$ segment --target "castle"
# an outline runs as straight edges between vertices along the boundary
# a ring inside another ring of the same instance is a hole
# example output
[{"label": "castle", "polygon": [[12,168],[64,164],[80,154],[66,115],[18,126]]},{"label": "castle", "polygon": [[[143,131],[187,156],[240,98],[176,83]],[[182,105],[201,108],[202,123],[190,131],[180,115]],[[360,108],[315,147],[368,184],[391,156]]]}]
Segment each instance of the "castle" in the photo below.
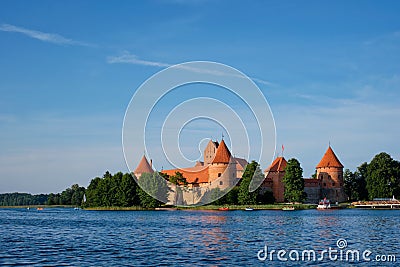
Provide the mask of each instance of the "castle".
[{"label": "castle", "polygon": [[[224,140],[220,142],[210,140],[207,145],[204,151],[204,161],[197,161],[195,166],[187,168],[181,168],[166,170],[162,170],[161,172],[169,176],[173,176],[178,172],[182,173],[188,183],[189,188],[203,187],[212,188],[218,187],[222,190],[234,186],[241,178],[248,162],[244,159],[231,156],[231,153],[227,147]],[[139,178],[142,173],[147,172],[153,173],[154,171],[144,155],[134,172],[135,176]]]},{"label": "castle", "polygon": [[[210,140],[204,151],[204,161],[197,161],[194,167],[165,170],[160,171],[168,177],[180,172],[188,183],[189,190],[200,192],[205,192],[213,188],[219,188],[222,190],[230,188],[239,183],[248,162],[244,159],[232,156],[224,141],[219,142]],[[348,200],[343,188],[343,166],[335,154],[330,145],[321,160],[316,167],[316,174],[315,178],[304,178],[304,190],[307,195],[307,203],[316,203],[321,199],[325,197],[329,199],[333,202],[342,202]],[[276,202],[284,202],[284,187],[283,179],[287,162],[284,157],[277,157],[269,167],[264,172],[265,178],[261,186],[260,192],[270,191],[272,192]],[[142,173],[153,173],[152,163],[143,156],[134,173],[138,179]],[[183,203],[189,204],[183,195]],[[200,193],[196,200],[201,199],[202,194]],[[195,203],[194,198],[191,202]]]},{"label": "castle", "polygon": [[[321,199],[325,197],[333,202],[343,202],[347,200],[347,197],[344,191],[343,171],[343,167],[330,145],[321,160],[317,165],[315,178],[304,178],[304,190],[307,195],[306,203],[316,203]],[[271,165],[264,171],[265,179],[261,187],[261,191],[264,192],[267,190],[272,192],[276,202],[284,202],[284,186],[283,179],[287,162],[284,157],[277,157]]]}]

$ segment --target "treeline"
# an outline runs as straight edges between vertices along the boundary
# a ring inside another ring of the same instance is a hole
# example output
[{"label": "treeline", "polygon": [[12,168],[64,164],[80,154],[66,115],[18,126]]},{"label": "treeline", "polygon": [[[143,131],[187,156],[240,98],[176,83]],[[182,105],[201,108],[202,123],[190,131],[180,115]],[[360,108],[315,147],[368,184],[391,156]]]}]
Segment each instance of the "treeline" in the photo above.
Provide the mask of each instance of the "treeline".
[{"label": "treeline", "polygon": [[[136,183],[136,179],[132,174],[119,172],[113,175],[107,171],[102,178],[98,177],[92,179],[86,191],[86,202],[84,203],[84,207],[126,207],[139,206],[145,208],[152,208],[159,207],[162,203],[167,201],[169,189],[165,180],[163,179],[159,179],[158,173],[143,173],[139,180],[141,187]],[[143,188],[152,195],[157,196],[156,200],[141,189]]]},{"label": "treeline", "polygon": [[81,187],[76,183],[69,188],[65,190],[61,193],[40,194],[34,195],[27,193],[8,193],[0,194],[0,206],[13,206],[48,205],[68,205],[81,206],[83,202],[83,198],[85,193],[85,188]]},{"label": "treeline", "polygon": [[47,204],[48,196],[47,194],[42,194],[34,195],[26,193],[3,193],[5,194],[0,194],[0,206],[17,206],[38,205],[43,205]]},{"label": "treeline", "polygon": [[345,191],[350,200],[372,200],[375,198],[389,198],[393,196],[400,197],[400,162],[393,159],[389,154],[383,152],[378,154],[372,159],[370,163],[365,162],[358,167],[356,171],[352,172],[348,169],[345,170],[344,175],[344,185]]},{"label": "treeline", "polygon": [[80,206],[83,204],[83,200],[85,193],[85,187],[81,187],[77,184],[75,184],[60,193],[55,194],[53,193],[49,194],[48,197],[47,205],[69,205]]}]

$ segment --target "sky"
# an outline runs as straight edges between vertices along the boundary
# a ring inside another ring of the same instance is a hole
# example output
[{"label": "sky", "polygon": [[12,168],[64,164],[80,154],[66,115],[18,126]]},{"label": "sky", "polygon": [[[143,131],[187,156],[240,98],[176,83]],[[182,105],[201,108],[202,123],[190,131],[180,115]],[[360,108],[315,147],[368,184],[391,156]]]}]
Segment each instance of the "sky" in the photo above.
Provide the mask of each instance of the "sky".
[{"label": "sky", "polygon": [[[124,156],[122,145],[122,129],[125,113],[133,95],[147,79],[171,65],[192,61],[209,61],[222,63],[241,71],[253,80],[269,103],[276,126],[276,156],[281,154],[282,143],[285,158],[298,158],[304,171],[304,177],[310,177],[330,144],[344,166],[353,171],[364,162],[368,162],[378,153],[385,151],[395,159],[400,160],[400,123],[400,1],[209,1],[205,0],[109,1],[13,1],[1,0],[0,8],[0,193],[11,192],[47,193],[60,192],[76,183],[86,187],[92,178],[102,175],[106,172],[129,171]],[[194,121],[183,127],[179,141],[184,154],[193,161],[201,157],[201,147],[205,146],[204,138],[220,139],[229,132],[215,122]],[[182,98],[166,97],[150,118],[159,127],[179,99],[183,101],[196,97],[213,97],[228,104],[236,111],[243,111],[240,102],[210,86],[200,85],[178,95]],[[169,165],[153,152],[154,166],[159,169]],[[159,151],[156,143],[149,143],[147,151]],[[245,147],[237,146],[232,153],[245,154]],[[262,169],[267,168],[273,158],[260,163]],[[258,130],[250,125],[246,129],[250,134]],[[138,158],[145,152],[132,150]],[[193,110],[201,111],[197,105]]]}]

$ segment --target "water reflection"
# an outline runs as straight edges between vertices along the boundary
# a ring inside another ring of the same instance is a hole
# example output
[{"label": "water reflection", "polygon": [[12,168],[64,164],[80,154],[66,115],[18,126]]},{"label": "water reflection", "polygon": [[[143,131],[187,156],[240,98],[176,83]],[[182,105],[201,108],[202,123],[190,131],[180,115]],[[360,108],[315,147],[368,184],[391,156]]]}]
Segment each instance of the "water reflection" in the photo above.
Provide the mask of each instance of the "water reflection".
[{"label": "water reflection", "polygon": [[[27,212],[19,210],[0,210],[0,265],[97,265],[118,266],[161,265],[196,266],[201,263],[208,266],[251,265],[259,265],[256,254],[265,244],[274,249],[314,249],[318,251],[336,246],[337,239],[345,237],[350,248],[369,249],[375,252],[399,253],[398,238],[400,231],[398,225],[399,211],[378,211],[344,210],[329,212],[322,212],[313,210],[289,212],[277,211],[256,211],[252,212],[238,211],[221,212],[217,211],[174,211],[170,212],[144,211],[120,212],[98,212],[57,209],[41,212]],[[273,262],[268,265],[285,266],[283,262]],[[329,262],[323,262],[317,266],[331,266]]]}]

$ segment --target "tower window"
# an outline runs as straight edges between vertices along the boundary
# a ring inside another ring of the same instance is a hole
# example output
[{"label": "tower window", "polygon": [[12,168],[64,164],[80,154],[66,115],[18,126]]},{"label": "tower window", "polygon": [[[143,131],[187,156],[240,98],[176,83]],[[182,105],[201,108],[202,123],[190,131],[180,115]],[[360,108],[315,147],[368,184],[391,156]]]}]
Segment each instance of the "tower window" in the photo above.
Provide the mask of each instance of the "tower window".
[{"label": "tower window", "polygon": [[221,173],[218,173],[218,177],[221,177]]},{"label": "tower window", "polygon": [[323,183],[324,188],[326,185],[326,183]]},{"label": "tower window", "polygon": [[332,186],[335,186],[335,183],[333,181]]},{"label": "tower window", "polygon": [[221,182],[218,184],[223,185],[223,181],[219,181]]}]

